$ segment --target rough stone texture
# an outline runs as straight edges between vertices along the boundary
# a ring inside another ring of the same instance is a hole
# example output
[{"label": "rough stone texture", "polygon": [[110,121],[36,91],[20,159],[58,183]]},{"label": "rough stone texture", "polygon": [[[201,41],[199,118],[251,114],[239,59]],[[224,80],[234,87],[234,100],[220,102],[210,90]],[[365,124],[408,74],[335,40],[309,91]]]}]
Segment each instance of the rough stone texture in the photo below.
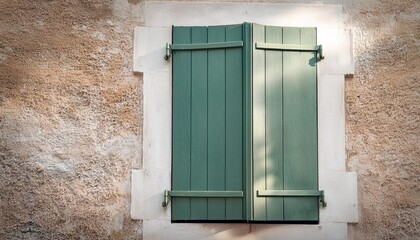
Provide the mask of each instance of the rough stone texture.
[{"label": "rough stone texture", "polygon": [[[142,86],[140,77],[132,74],[132,41],[133,27],[142,25],[142,10],[145,3],[141,0],[40,0],[34,1],[0,0],[0,239],[141,239],[142,222],[129,220],[130,169],[141,167]],[[285,0],[280,2],[342,4],[347,26],[353,29],[355,42],[356,74],[346,80],[346,139],[348,169],[358,173],[359,187],[360,222],[349,227],[349,239],[420,239],[420,69],[420,35],[420,2],[415,0],[396,1],[392,0],[331,0],[319,1],[309,0],[289,1]]]},{"label": "rough stone texture", "polygon": [[134,167],[139,167],[141,159],[141,77],[132,74],[132,49],[133,27],[143,24],[140,14],[144,4],[140,1],[72,0],[67,1],[51,0],[24,1],[19,0],[0,0],[0,213],[0,239],[140,239],[142,230],[141,223],[129,219],[130,170]]},{"label": "rough stone texture", "polygon": [[348,22],[354,31],[356,62],[356,74],[346,81],[346,141],[348,169],[358,173],[360,215],[360,222],[349,227],[350,239],[420,239],[420,76],[420,2],[415,0],[395,1],[352,1],[344,5],[344,12],[348,14]]}]

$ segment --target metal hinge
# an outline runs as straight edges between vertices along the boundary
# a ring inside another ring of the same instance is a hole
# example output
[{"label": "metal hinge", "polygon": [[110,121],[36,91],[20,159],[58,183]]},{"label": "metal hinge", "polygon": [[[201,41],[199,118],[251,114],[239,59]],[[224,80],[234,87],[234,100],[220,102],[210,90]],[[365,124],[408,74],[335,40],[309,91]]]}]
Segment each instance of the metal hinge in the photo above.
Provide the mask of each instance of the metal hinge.
[{"label": "metal hinge", "polygon": [[164,208],[168,206],[169,205],[170,197],[169,192],[170,191],[166,190],[164,192],[164,199],[162,203],[162,207],[164,207]]},{"label": "metal hinge", "polygon": [[319,200],[321,205],[323,208],[327,207],[327,202],[325,200],[324,190],[321,190],[321,195],[319,196]]},{"label": "metal hinge", "polygon": [[165,60],[169,60],[169,59],[171,56],[171,52],[172,52],[171,48],[171,44],[167,43],[166,44],[166,52],[164,58]]}]

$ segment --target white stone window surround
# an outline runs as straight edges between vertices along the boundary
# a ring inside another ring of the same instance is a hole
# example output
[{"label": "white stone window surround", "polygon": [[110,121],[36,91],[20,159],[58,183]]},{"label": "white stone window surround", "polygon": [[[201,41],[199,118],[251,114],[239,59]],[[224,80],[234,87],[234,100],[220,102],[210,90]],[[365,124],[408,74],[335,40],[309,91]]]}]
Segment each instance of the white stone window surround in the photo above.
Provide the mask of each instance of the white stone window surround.
[{"label": "white stone window surround", "polygon": [[[143,219],[143,239],[278,239],[280,235],[282,239],[347,239],[347,223],[358,222],[357,199],[357,180],[355,172],[346,172],[345,157],[344,75],[354,72],[351,32],[343,28],[341,5],[268,3],[211,2],[147,2],[144,9],[145,15],[145,26],[134,29],[134,71],[143,73],[143,118],[143,168],[132,170],[132,192],[131,211],[132,219]],[[328,206],[320,209],[320,223],[316,225],[282,224],[216,224],[180,223],[172,224],[170,220],[170,206],[162,209],[163,191],[170,189],[171,163],[171,61],[164,61],[165,44],[171,42],[171,25],[198,26],[236,24],[244,22],[250,22],[267,25],[302,27],[317,27],[318,44],[322,44],[325,57],[318,65],[318,116],[319,188],[324,190]]]}]

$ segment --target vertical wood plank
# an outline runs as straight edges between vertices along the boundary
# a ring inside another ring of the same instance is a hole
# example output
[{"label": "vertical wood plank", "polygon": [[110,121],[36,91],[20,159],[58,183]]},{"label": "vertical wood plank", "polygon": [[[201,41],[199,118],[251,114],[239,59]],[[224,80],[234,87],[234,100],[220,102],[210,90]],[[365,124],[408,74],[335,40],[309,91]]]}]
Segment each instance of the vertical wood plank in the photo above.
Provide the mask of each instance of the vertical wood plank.
[{"label": "vertical wood plank", "polygon": [[[283,80],[284,92],[284,161],[285,173],[284,186],[286,190],[303,190],[316,189],[317,184],[316,171],[317,173],[316,126],[316,87],[316,72],[314,73],[315,66],[311,66],[310,58],[307,53],[297,52],[284,52],[284,78]],[[284,198],[284,212],[285,220],[318,220],[318,208],[316,198],[300,197]],[[302,39],[301,29],[295,28],[284,28],[283,33],[283,42],[287,44],[309,44],[307,33],[303,34],[304,39]]]},{"label": "vertical wood plank", "polygon": [[[283,134],[282,91],[282,66],[283,64],[281,51],[274,51],[266,50],[266,134],[266,188],[269,190],[283,190]],[[279,197],[267,197],[267,220],[283,220],[283,198]],[[266,26],[266,43],[282,43],[282,28],[280,27]]]},{"label": "vertical wood plank", "polygon": [[[301,55],[300,64],[304,81],[301,89],[302,93],[303,103],[305,115],[303,119],[302,138],[306,147],[304,152],[305,156],[303,157],[304,161],[302,164],[304,167],[303,171],[307,172],[307,174],[302,180],[302,188],[313,190],[318,190],[318,179],[317,132],[317,86],[316,53],[312,52],[302,52]],[[319,207],[318,198],[313,197],[305,199],[301,206],[303,210],[305,218],[309,220],[318,220],[319,216]],[[316,28],[301,28],[301,44],[306,45],[316,45]]]},{"label": "vertical wood plank", "polygon": [[[191,117],[191,190],[207,190],[207,117],[208,119],[207,110],[207,50],[200,50],[196,51],[192,51],[191,61],[192,71],[192,89],[191,104],[192,108]],[[191,198],[191,220],[207,220],[207,198]],[[207,27],[193,27],[191,30],[192,36],[191,43],[207,43]]]},{"label": "vertical wood plank", "polygon": [[255,42],[265,42],[265,27],[261,25],[253,24],[253,42],[252,46],[253,50],[253,176],[254,220],[266,220],[266,198],[257,197],[256,193],[258,190],[266,190],[266,177],[265,146],[266,148],[265,135],[265,51],[257,50],[255,48]]},{"label": "vertical wood plank", "polygon": [[[208,190],[225,190],[226,179],[225,174],[226,169],[225,162],[226,153],[225,146],[225,134],[226,124],[225,120],[226,108],[226,103],[225,99],[226,95],[225,89],[226,83],[225,79],[226,75],[225,66],[225,49],[214,50],[208,52],[208,57],[208,136]],[[225,198],[210,198],[208,201],[208,220],[221,220],[225,219]],[[225,42],[225,27],[223,26],[208,27],[208,42]]]},{"label": "vertical wood plank", "polygon": [[[243,77],[242,70],[242,48],[232,48],[230,49],[226,49],[226,177],[226,190],[231,191],[243,191],[242,182],[243,163],[242,150],[243,135],[242,110],[242,82]],[[233,220],[238,220],[243,219],[243,199],[239,198],[226,198],[226,219]],[[238,41],[242,40],[242,25],[232,25],[226,27],[226,41]]]},{"label": "vertical wood plank", "polygon": [[[190,150],[191,134],[190,130],[191,122],[191,111],[190,107],[191,97],[191,51],[180,51],[173,54],[173,124],[172,129],[173,133],[172,140],[173,149],[172,154],[172,190],[190,190]],[[190,218],[190,199],[186,198],[174,198],[172,201],[172,220],[186,220]],[[191,27],[173,27],[173,43],[191,43]]]},{"label": "vertical wood plank", "polygon": [[243,39],[244,43],[243,52],[243,70],[244,75],[243,77],[244,83],[243,88],[244,92],[243,101],[243,106],[244,134],[243,146],[244,162],[244,178],[243,182],[244,186],[244,199],[245,205],[244,212],[246,220],[253,220],[253,188],[252,183],[253,181],[252,166],[252,100],[252,48],[253,44],[252,39],[252,32],[253,24],[249,23],[244,23],[244,28]]}]

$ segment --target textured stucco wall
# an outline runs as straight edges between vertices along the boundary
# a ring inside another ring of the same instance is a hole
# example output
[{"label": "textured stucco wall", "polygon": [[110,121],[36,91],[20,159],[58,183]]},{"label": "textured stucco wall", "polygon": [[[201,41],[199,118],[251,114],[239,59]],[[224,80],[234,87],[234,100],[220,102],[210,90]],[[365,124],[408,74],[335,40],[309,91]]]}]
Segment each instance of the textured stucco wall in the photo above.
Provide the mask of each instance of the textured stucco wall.
[{"label": "textured stucco wall", "polygon": [[[142,25],[142,10],[145,2],[138,0],[73,0],[69,1],[49,0],[28,1],[12,0],[0,0],[0,239],[141,239],[141,222],[129,220],[130,170],[141,166],[142,85],[140,77],[132,74],[132,49],[133,27]],[[342,4],[347,26],[353,29],[356,70],[354,77],[346,79],[346,141],[348,170],[359,172],[359,190],[360,222],[349,227],[349,239],[420,239],[420,184],[420,72],[419,21],[420,3],[415,0],[394,1],[388,0],[335,0],[321,1],[301,0],[297,2]]]},{"label": "textured stucco wall", "polygon": [[348,170],[358,172],[360,216],[359,223],[349,227],[350,239],[420,239],[420,78],[420,1],[388,1],[352,1],[344,5],[344,10],[349,16],[348,23],[353,27],[356,59],[356,68],[354,78],[346,80],[346,141]]},{"label": "textured stucco wall", "polygon": [[142,96],[140,76],[134,76],[132,72],[132,38],[134,26],[142,24],[141,14],[142,3],[138,1],[74,0],[70,1],[48,0],[31,1],[11,0],[0,0],[0,207],[0,239],[99,239],[108,238],[125,239],[129,237],[139,239],[141,234],[141,223],[129,220],[129,208],[130,170],[141,162],[141,102]]}]

